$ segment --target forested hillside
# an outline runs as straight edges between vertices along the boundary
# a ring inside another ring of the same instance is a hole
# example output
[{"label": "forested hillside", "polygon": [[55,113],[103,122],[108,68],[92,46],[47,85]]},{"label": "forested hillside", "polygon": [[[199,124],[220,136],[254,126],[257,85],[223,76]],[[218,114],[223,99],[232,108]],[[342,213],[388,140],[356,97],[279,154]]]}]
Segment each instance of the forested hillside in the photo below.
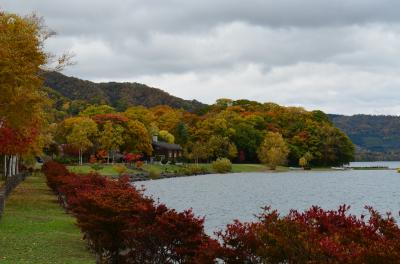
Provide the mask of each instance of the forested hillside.
[{"label": "forested hillside", "polygon": [[356,160],[400,160],[400,117],[398,116],[361,115],[348,116],[338,115],[330,115],[330,118],[335,125],[347,134],[356,146]]},{"label": "forested hillside", "polygon": [[[115,118],[118,122],[122,122],[121,131],[130,129],[126,120],[137,121],[146,126],[147,136],[141,140],[146,143],[152,134],[162,131],[173,136],[176,142],[182,145],[188,159],[213,160],[220,157],[227,157],[238,162],[259,162],[257,152],[268,131],[282,135],[288,147],[288,163],[292,166],[297,166],[301,158],[306,159],[309,164],[315,166],[322,166],[339,165],[353,160],[353,146],[348,137],[333,125],[326,114],[319,111],[310,112],[300,108],[280,106],[272,103],[262,103],[246,100],[233,101],[228,99],[219,99],[215,105],[206,105],[196,101],[188,101],[172,96],[161,90],[136,83],[95,83],[63,75],[58,72],[45,73],[45,90],[54,101],[55,106],[48,110],[52,117],[51,122],[58,123],[76,115],[93,117],[94,122],[100,122],[94,116],[106,114],[105,118]],[[57,143],[63,144],[67,143],[67,134],[63,130],[64,139]],[[144,152],[144,149],[128,149],[132,151]],[[96,145],[97,138],[90,145]],[[130,141],[130,146],[135,145]]]},{"label": "forested hillside", "polygon": [[46,72],[44,75],[44,85],[52,89],[57,92],[59,96],[62,96],[70,100],[81,100],[91,104],[108,104],[120,110],[124,110],[128,107],[134,105],[141,105],[147,107],[151,107],[159,105],[168,105],[174,108],[181,108],[188,111],[197,111],[203,108],[205,105],[195,100],[189,101],[171,95],[159,89],[154,88],[138,83],[118,83],[114,82],[100,83],[96,83],[79,79],[73,77],[69,77],[57,72]]},{"label": "forested hillside", "polygon": [[[334,126],[323,112],[317,111],[310,112],[301,108],[280,106],[272,103],[262,103],[245,100],[234,101],[227,99],[220,99],[200,114],[191,113],[182,109],[176,109],[163,105],[150,108],[139,106],[130,107],[123,112],[117,111],[108,105],[92,105],[79,112],[78,116],[64,119],[55,126],[55,134],[56,144],[80,149],[79,154],[102,156],[98,152],[127,152],[152,154],[151,135],[158,135],[160,139],[167,142],[180,144],[184,150],[184,158],[189,161],[212,161],[218,158],[227,158],[235,162],[248,163],[260,162],[258,152],[263,141],[273,133],[276,137],[281,137],[287,150],[287,161],[290,166],[298,166],[300,159],[306,159],[308,164],[314,166],[329,166],[345,164],[352,160],[354,151],[353,145],[347,136]],[[269,145],[273,146],[271,154],[277,154],[276,141]],[[85,131],[85,137],[79,137]]]}]

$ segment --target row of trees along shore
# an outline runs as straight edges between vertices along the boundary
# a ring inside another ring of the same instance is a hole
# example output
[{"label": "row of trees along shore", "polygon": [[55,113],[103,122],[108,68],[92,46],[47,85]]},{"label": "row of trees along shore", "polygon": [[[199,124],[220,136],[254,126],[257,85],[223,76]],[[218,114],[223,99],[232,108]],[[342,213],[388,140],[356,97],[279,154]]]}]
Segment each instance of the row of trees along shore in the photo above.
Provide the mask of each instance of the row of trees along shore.
[{"label": "row of trees along shore", "polygon": [[327,116],[322,111],[307,111],[301,108],[293,107],[285,107],[272,103],[262,103],[246,100],[233,101],[228,99],[221,99],[200,113],[193,113],[163,105],[151,108],[146,108],[142,106],[131,106],[122,112],[118,112],[109,105],[91,105],[81,111],[76,115],[52,124],[53,147],[48,148],[48,155],[57,155],[57,146],[64,145],[65,152],[78,156],[82,164],[82,155],[86,153],[86,158],[106,151],[108,159],[116,152],[132,152],[150,155],[152,151],[151,140],[152,135],[159,135],[160,140],[181,145],[184,150],[184,158],[189,161],[201,161],[206,162],[220,158],[227,158],[235,162],[246,163],[253,163],[262,162],[267,164],[273,169],[278,165],[287,164],[291,166],[329,166],[345,164],[352,161],[354,153],[353,144],[345,134],[331,124]]}]

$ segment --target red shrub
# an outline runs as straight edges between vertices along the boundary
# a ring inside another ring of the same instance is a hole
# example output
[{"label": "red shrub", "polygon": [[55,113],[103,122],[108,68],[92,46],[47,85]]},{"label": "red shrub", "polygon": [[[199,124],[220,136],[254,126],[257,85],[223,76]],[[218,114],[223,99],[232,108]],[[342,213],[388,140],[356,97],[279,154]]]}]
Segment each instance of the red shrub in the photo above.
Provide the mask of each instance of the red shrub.
[{"label": "red shrub", "polygon": [[318,207],[314,207],[303,213],[292,211],[285,217],[280,217],[276,211],[272,211],[268,208],[259,218],[259,222],[243,224],[236,222],[228,227],[226,231],[217,233],[223,242],[223,259],[228,263],[399,263],[400,255],[400,230],[391,216],[384,218],[375,211],[369,208],[371,215],[369,221],[347,214],[349,207],[341,206],[337,211],[325,211]]},{"label": "red shrub", "polygon": [[153,200],[144,198],[142,194],[123,180],[117,182],[106,180],[104,186],[98,186],[98,188],[87,188],[78,190],[72,200],[68,197],[68,202],[72,202],[73,206],[71,206],[72,210],[78,221],[78,225],[90,241],[95,251],[102,255],[107,254],[114,261],[121,258],[119,252],[127,248],[124,244],[124,233],[128,228],[130,223],[138,223],[146,212],[154,210]]},{"label": "red shrub", "polygon": [[141,161],[140,160],[143,156],[142,154],[128,153],[126,153],[123,158],[125,162],[130,163],[137,161]]},{"label": "red shrub", "polygon": [[127,177],[123,177],[116,181],[110,180],[97,174],[79,175],[68,173],[64,165],[53,162],[48,162],[43,167],[43,171],[46,175],[49,185],[59,196],[64,206],[76,216],[78,225],[94,250],[103,260],[115,263],[214,263],[215,256],[219,247],[218,243],[204,234],[203,219],[196,218],[190,210],[180,213],[169,209],[164,205],[155,205],[153,200],[144,196],[142,190],[138,190],[130,184]]},{"label": "red shrub", "polygon": [[163,204],[157,206],[156,211],[150,212],[138,222],[131,222],[130,227],[126,232],[126,244],[130,251],[125,258],[126,263],[205,263],[215,263],[215,259],[219,248],[218,242],[208,237],[204,232],[203,219],[196,218],[190,210],[179,213],[174,210],[169,209]]},{"label": "red shrub", "polygon": [[53,161],[49,161],[45,163],[44,163],[42,167],[42,171],[45,175],[47,180],[47,185],[56,193],[58,193],[58,188],[60,184],[61,178],[67,177],[69,173],[65,166],[59,163]]},{"label": "red shrub", "polygon": [[58,189],[64,205],[66,209],[71,210],[78,205],[79,201],[77,198],[77,194],[80,192],[84,192],[101,188],[105,188],[106,182],[106,178],[95,173],[89,173],[91,174],[83,175],[69,174],[69,176],[64,178],[60,181],[60,185]]},{"label": "red shrub", "polygon": [[256,231],[261,227],[261,223],[242,223],[236,219],[233,223],[228,225],[225,231],[217,232],[217,235],[221,238],[223,243],[221,251],[222,257],[227,263],[262,263],[260,257],[257,253],[258,249],[262,246],[262,242],[258,235]]}]

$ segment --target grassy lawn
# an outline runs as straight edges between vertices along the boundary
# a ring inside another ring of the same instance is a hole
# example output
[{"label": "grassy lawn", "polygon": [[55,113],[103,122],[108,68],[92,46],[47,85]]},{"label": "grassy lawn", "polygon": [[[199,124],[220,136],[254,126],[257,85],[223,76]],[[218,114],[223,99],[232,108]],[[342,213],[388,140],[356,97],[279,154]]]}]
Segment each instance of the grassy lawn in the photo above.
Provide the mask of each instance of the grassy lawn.
[{"label": "grassy lawn", "polygon": [[[236,173],[243,172],[258,172],[269,171],[268,167],[262,164],[232,164],[232,172]],[[201,166],[205,167],[210,171],[212,171],[212,164],[210,163],[204,163],[198,165]],[[286,167],[279,167],[275,170],[278,171],[286,171],[289,169]]]},{"label": "grassy lawn", "polygon": [[[146,171],[152,171],[157,173],[168,172],[173,173],[178,172],[182,169],[182,165],[174,165],[168,164],[164,165],[160,164],[144,164],[142,168]],[[268,169],[265,165],[261,164],[232,164],[232,172],[259,172],[268,171]],[[89,172],[94,171],[90,165],[84,165],[80,166],[74,165],[76,166],[66,166],[71,172],[80,173],[84,174]],[[98,171],[101,175],[108,176],[114,176],[118,175],[113,166],[113,165],[102,164],[103,168]],[[197,165],[205,168],[212,173],[212,167],[211,163],[202,163]],[[289,169],[286,167],[278,167],[275,171],[286,171]],[[129,169],[128,172],[133,174],[139,171]],[[196,164],[187,164],[193,166]]]},{"label": "grassy lawn", "polygon": [[[262,164],[232,164],[232,172],[236,173],[241,172],[259,172],[268,171],[268,167]],[[147,171],[152,170],[159,172],[167,171],[172,172],[181,170],[181,166],[175,165],[168,165],[150,164],[146,164],[142,167]],[[212,172],[212,164],[210,163],[199,163],[198,166],[206,168],[208,171]],[[286,171],[289,169],[286,167],[279,167],[275,170],[278,171]],[[195,164],[189,164],[187,165],[195,166]]]},{"label": "grassy lawn", "polygon": [[14,190],[6,203],[5,212],[0,222],[0,263],[8,264],[23,263],[32,264],[53,263],[68,264],[95,263],[94,257],[86,248],[86,244],[82,239],[82,235],[79,230],[75,225],[75,219],[70,215],[66,214],[57,202],[56,198],[46,185],[44,176],[39,173],[29,177]]},{"label": "grassy lawn", "polygon": [[[72,166],[67,166],[67,167],[70,172],[85,174],[96,171],[89,165],[85,165],[77,166],[79,165],[76,165]],[[115,170],[113,165],[102,164],[101,166],[103,167],[101,170],[97,171],[99,174],[106,176],[114,176],[118,175],[117,171]],[[127,173],[135,173],[139,171],[128,169]]]},{"label": "grassy lawn", "polygon": [[178,171],[182,169],[182,167],[181,165],[177,165],[165,164],[166,165],[158,164],[145,164],[144,163],[143,168],[145,171],[154,171],[159,173],[164,172],[171,172]]}]

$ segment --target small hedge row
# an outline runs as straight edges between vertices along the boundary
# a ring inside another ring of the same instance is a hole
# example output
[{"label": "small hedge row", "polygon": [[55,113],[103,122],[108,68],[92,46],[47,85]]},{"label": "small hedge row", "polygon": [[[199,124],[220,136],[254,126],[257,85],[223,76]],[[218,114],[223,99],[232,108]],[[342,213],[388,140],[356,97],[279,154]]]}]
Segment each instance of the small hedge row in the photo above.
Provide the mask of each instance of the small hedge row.
[{"label": "small hedge row", "polygon": [[219,247],[218,243],[204,233],[203,220],[194,216],[191,209],[180,213],[168,208],[164,205],[156,203],[150,198],[143,195],[143,191],[135,188],[129,183],[127,178],[122,178],[117,181],[110,180],[97,174],[79,175],[68,172],[64,165],[53,162],[48,162],[42,167],[47,179],[48,185],[58,196],[62,205],[77,217],[77,222],[90,246],[97,256],[100,263],[214,263]]},{"label": "small hedge row", "polygon": [[80,228],[99,259],[98,263],[192,263],[196,264],[219,263],[237,264],[246,263],[372,263],[400,263],[400,230],[393,217],[389,214],[384,217],[370,207],[366,207],[371,212],[368,219],[363,216],[359,218],[348,213],[349,207],[342,206],[337,210],[326,211],[318,207],[314,207],[302,213],[292,210],[287,216],[280,216],[278,212],[266,207],[256,222],[244,223],[236,221],[224,230],[216,233],[220,241],[214,240],[204,233],[203,220],[194,216],[190,210],[179,213],[161,204],[156,203],[150,198],[143,195],[143,190],[139,190],[131,186],[126,178],[113,181],[95,174],[79,175],[69,173],[64,166],[54,162],[48,162],[42,168],[47,177],[48,184],[58,196],[62,205],[76,216]]}]

